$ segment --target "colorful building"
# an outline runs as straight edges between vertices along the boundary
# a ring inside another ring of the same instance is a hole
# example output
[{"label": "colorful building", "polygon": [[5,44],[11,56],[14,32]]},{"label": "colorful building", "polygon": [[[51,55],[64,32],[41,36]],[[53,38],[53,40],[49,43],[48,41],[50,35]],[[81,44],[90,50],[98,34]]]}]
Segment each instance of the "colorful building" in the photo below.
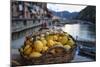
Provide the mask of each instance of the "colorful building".
[{"label": "colorful building", "polygon": [[12,1],[11,4],[11,26],[12,40],[14,40],[24,36],[27,34],[31,34],[33,32],[38,30],[41,26],[41,25],[45,24],[48,25],[52,18],[52,14],[51,13],[47,8],[47,4],[45,3],[35,2],[31,2],[23,1],[25,2],[21,1]]}]

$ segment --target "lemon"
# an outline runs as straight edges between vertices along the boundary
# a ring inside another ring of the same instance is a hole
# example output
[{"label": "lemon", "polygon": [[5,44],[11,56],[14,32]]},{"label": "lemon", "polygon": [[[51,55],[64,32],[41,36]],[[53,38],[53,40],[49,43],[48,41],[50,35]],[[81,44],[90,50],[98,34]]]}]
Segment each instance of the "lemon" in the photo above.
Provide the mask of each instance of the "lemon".
[{"label": "lemon", "polygon": [[59,46],[63,46],[61,42],[55,42],[55,45]]},{"label": "lemon", "polygon": [[34,43],[34,49],[39,52],[41,52],[43,48],[43,44],[40,40],[36,40]]},{"label": "lemon", "polygon": [[26,45],[30,45],[30,41],[28,40],[26,40],[25,43]]},{"label": "lemon", "polygon": [[45,35],[49,35],[51,33],[47,32],[46,31]]},{"label": "lemon", "polygon": [[25,55],[29,55],[32,51],[32,48],[31,47],[26,50],[24,52]]},{"label": "lemon", "polygon": [[71,49],[71,46],[69,45],[64,45],[64,46],[67,50]]},{"label": "lemon", "polygon": [[47,41],[45,39],[40,41],[42,42],[45,47],[47,43]]},{"label": "lemon", "polygon": [[60,35],[58,38],[59,43],[62,39],[62,37]]},{"label": "lemon", "polygon": [[24,51],[28,49],[30,46],[31,45],[27,45],[24,47]]},{"label": "lemon", "polygon": [[40,37],[40,40],[46,39],[44,37]]},{"label": "lemon", "polygon": [[61,40],[60,41],[63,45],[67,43],[68,39],[66,36],[63,36]]},{"label": "lemon", "polygon": [[33,42],[33,38],[30,38],[29,42],[30,40],[31,44]]},{"label": "lemon", "polygon": [[52,35],[48,35],[47,37],[46,35],[46,40],[53,40],[53,36]]},{"label": "lemon", "polygon": [[56,43],[52,40],[48,40],[47,42],[47,46],[50,47],[51,47]]},{"label": "lemon", "polygon": [[40,39],[40,36],[36,36],[36,40]]},{"label": "lemon", "polygon": [[23,48],[20,48],[20,52],[23,52],[24,51]]},{"label": "lemon", "polygon": [[71,39],[73,38],[69,38],[68,42],[66,43],[69,44],[71,46],[72,46],[76,43]]},{"label": "lemon", "polygon": [[57,35],[54,35],[53,38],[53,40],[58,40],[58,39]]},{"label": "lemon", "polygon": [[42,56],[42,54],[38,52],[33,51],[29,56],[31,58],[37,58],[41,56]]},{"label": "lemon", "polygon": [[45,39],[46,38],[41,38],[41,42],[43,43],[43,46],[46,46],[47,42]]},{"label": "lemon", "polygon": [[48,47],[46,46],[44,46],[42,52],[44,52],[48,50]]},{"label": "lemon", "polygon": [[46,35],[42,34],[41,33],[40,37],[44,37]]}]

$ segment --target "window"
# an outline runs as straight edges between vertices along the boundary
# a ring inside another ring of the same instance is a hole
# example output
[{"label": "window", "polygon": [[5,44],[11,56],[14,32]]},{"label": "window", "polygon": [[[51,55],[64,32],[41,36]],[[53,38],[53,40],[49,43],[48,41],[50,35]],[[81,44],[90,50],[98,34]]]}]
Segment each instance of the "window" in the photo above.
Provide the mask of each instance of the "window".
[{"label": "window", "polygon": [[23,24],[26,26],[27,24],[28,23],[24,20]]}]

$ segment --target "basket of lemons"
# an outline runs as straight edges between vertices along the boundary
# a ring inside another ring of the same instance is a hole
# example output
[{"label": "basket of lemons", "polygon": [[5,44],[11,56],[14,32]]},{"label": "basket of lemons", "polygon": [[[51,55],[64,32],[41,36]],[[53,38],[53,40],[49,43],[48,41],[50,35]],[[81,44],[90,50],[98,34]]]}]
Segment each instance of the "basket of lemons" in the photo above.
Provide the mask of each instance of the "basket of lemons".
[{"label": "basket of lemons", "polygon": [[27,36],[23,46],[19,49],[20,54],[23,59],[24,61],[25,59],[25,64],[45,64],[56,63],[60,63],[69,62],[73,59],[75,52],[76,44],[74,38],[72,36],[65,32],[55,32],[57,33],[53,32],[45,32],[40,34]]}]

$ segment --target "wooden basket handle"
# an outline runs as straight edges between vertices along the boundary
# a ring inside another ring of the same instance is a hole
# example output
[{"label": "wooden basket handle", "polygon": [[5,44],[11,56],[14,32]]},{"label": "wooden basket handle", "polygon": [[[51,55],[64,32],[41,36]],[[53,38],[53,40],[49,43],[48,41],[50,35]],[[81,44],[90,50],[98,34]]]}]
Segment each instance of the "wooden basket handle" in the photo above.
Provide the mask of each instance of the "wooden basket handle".
[{"label": "wooden basket handle", "polygon": [[49,52],[54,49],[58,48],[64,51],[65,52],[67,52],[67,49],[62,46],[54,45],[56,46],[54,46],[50,48],[49,48],[47,52]]}]

